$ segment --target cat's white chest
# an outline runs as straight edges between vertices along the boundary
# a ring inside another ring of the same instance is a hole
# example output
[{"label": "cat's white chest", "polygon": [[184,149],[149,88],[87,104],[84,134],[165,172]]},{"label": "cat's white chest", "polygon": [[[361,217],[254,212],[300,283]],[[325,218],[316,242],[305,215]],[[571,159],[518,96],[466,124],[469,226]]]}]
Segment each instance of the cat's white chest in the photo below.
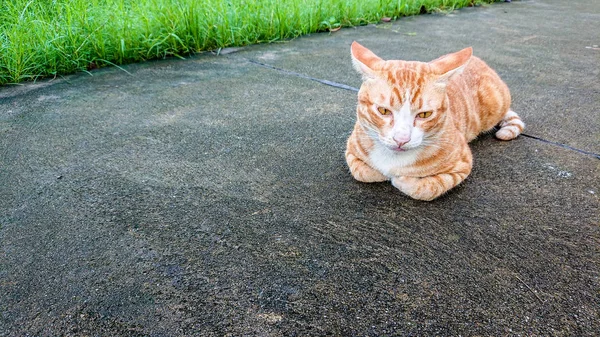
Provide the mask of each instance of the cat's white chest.
[{"label": "cat's white chest", "polygon": [[412,165],[416,162],[419,150],[412,150],[404,152],[396,152],[388,149],[380,145],[376,145],[369,154],[369,158],[372,166],[386,176],[391,177],[400,176]]}]

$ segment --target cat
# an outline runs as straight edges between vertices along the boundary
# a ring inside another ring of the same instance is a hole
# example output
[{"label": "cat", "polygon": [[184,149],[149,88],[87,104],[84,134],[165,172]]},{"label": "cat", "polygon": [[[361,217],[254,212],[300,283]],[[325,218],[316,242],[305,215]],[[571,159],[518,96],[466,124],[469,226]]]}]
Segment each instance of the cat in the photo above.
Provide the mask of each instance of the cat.
[{"label": "cat", "polygon": [[510,140],[516,138],[523,130],[525,125],[517,114],[510,109],[511,99],[508,87],[492,69],[480,59],[472,55],[471,47],[438,58],[428,63],[414,61],[384,60],[354,41],[351,47],[352,62],[355,68],[364,78],[358,94],[357,121],[347,142],[346,161],[353,177],[360,182],[381,182],[390,180],[393,186],[414,199],[430,201],[442,195],[460,183],[470,174],[472,167],[472,152],[467,144],[481,133],[492,129],[498,125],[499,129],[494,135],[500,140]]}]

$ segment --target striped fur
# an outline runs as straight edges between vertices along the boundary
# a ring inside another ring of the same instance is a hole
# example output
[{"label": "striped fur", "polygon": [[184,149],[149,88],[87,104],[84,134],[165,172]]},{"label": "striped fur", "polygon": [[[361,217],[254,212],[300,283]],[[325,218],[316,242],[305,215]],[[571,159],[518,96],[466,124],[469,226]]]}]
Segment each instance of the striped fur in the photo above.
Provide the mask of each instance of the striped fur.
[{"label": "striped fur", "polygon": [[508,88],[495,72],[480,59],[472,55],[471,48],[443,56],[429,63],[410,61],[384,61],[366,48],[354,42],[351,49],[353,65],[363,76],[363,83],[358,94],[357,119],[354,129],[347,142],[346,161],[354,178],[363,182],[378,182],[390,180],[396,188],[413,198],[421,200],[433,200],[460,183],[470,174],[472,166],[472,155],[467,143],[482,133],[500,125],[495,137],[504,140],[514,139],[523,131],[524,125],[518,115],[510,109],[511,98]]}]

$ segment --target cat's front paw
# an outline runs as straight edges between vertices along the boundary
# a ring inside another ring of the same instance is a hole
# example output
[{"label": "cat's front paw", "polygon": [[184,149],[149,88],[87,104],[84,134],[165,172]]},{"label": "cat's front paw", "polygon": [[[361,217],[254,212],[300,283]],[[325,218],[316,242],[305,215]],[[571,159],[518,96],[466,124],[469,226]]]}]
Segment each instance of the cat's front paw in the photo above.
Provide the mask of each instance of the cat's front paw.
[{"label": "cat's front paw", "polygon": [[362,160],[357,157],[353,154],[348,152],[346,155],[346,159],[352,175],[357,180],[361,182],[371,183],[374,182],[381,182],[389,180],[389,178],[371,167]]},{"label": "cat's front paw", "polygon": [[413,177],[403,176],[399,176],[401,177],[396,177],[391,180],[393,186],[395,187],[405,194],[411,196],[415,193],[418,186],[417,182],[418,182],[419,178]]},{"label": "cat's front paw", "polygon": [[403,176],[399,176],[401,177],[396,177],[391,180],[393,186],[400,190],[403,193],[409,196],[414,199],[428,201],[435,199],[435,198],[440,195],[433,190],[422,187],[423,183],[422,178]]}]

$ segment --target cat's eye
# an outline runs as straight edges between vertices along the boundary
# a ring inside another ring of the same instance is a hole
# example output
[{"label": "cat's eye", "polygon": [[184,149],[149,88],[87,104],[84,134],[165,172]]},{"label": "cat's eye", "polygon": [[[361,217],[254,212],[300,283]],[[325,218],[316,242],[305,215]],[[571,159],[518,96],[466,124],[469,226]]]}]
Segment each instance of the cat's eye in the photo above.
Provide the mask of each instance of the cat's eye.
[{"label": "cat's eye", "polygon": [[377,110],[383,115],[390,115],[392,112],[388,109],[382,107],[378,107]]},{"label": "cat's eye", "polygon": [[431,117],[432,111],[425,111],[427,112],[422,112],[417,115],[420,118],[428,118],[430,115]]}]

